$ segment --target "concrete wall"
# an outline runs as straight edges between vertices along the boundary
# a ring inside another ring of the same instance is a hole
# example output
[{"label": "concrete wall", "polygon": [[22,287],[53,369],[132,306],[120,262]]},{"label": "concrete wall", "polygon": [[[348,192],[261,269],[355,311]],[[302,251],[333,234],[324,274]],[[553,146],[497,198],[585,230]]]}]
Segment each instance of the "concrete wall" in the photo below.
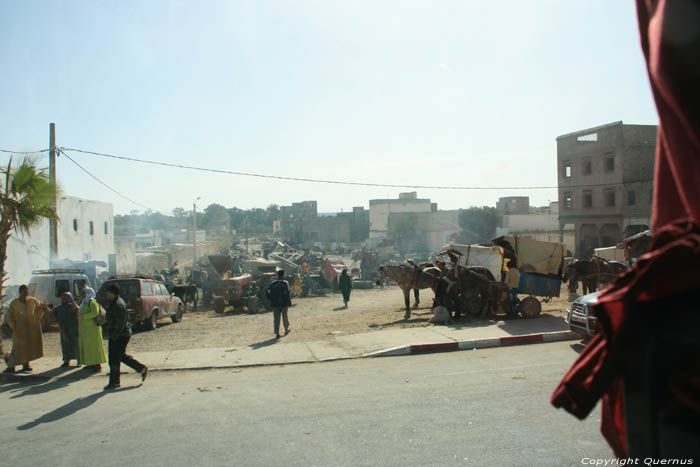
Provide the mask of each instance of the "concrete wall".
[{"label": "concrete wall", "polygon": [[72,197],[61,197],[58,203],[58,212],[60,220],[58,226],[58,258],[65,258],[77,261],[84,261],[97,260],[107,262],[109,255],[115,253],[114,237],[113,209],[112,204]]},{"label": "concrete wall", "polygon": [[[87,261],[94,260],[108,262],[110,255],[115,253],[114,239],[113,210],[112,204],[72,197],[64,196],[58,200],[57,212],[59,217],[57,236],[58,236],[58,246],[57,259],[69,259],[75,261]],[[28,281],[33,270],[49,268],[49,232],[48,221],[44,220],[30,230],[30,235],[13,234],[8,245],[8,258],[6,262],[7,278],[6,285],[18,285]],[[90,231],[90,221],[94,222],[91,235]],[[105,234],[105,222],[108,226]]]},{"label": "concrete wall", "polygon": [[430,213],[432,210],[431,201],[428,199],[388,199],[384,200],[370,200],[369,219],[370,226],[369,237],[379,239],[388,237],[389,229],[389,215],[392,213],[413,213],[426,212]]},{"label": "concrete wall", "polygon": [[558,214],[553,213],[551,214],[533,214],[519,215],[521,214],[505,215],[502,218],[502,222],[503,228],[513,232],[547,231],[559,231],[559,219]]},{"label": "concrete wall", "polygon": [[113,266],[110,261],[110,273],[121,275],[135,274],[136,270],[135,244],[133,240],[127,239],[115,239],[115,263]]}]

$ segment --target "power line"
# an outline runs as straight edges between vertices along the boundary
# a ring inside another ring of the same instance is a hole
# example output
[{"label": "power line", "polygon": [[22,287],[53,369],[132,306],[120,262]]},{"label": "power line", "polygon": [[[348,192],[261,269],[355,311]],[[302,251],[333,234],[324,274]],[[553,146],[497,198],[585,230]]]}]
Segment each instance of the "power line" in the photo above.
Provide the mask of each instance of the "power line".
[{"label": "power line", "polygon": [[0,152],[5,153],[21,155],[28,155],[45,153],[50,151],[50,149],[37,150],[33,151],[16,151],[4,149],[0,149]]},{"label": "power line", "polygon": [[101,184],[114,193],[128,201],[144,209],[154,211],[146,206],[139,203],[124,195],[108,185],[90,172],[65,153],[62,148],[58,148],[58,151],[66,157],[89,176]]},{"label": "power line", "polygon": [[[558,186],[493,186],[489,187],[481,186],[445,186],[411,185],[390,184],[346,181],[318,179],[251,173],[201,167],[150,160],[133,157],[115,155],[73,148],[60,147],[61,151],[72,151],[80,153],[115,159],[160,166],[205,172],[222,174],[280,180],[340,185],[362,186],[369,187],[437,190],[524,190],[557,189],[561,187]],[[605,186],[615,185],[610,183],[602,183],[598,184],[574,185],[564,185],[560,188],[570,188]],[[653,182],[649,180],[637,180],[627,181],[627,183],[646,182]]]}]

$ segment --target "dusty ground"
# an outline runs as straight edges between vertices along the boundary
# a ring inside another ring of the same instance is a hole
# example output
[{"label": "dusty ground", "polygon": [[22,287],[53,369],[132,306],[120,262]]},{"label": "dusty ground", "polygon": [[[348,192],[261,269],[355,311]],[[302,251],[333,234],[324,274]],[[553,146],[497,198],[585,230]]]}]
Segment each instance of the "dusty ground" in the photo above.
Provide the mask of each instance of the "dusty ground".
[{"label": "dusty ground", "polygon": [[[295,298],[289,312],[292,332],[283,338],[288,342],[296,342],[327,339],[339,334],[349,334],[410,327],[429,326],[428,320],[431,316],[432,292],[427,290],[421,292],[421,307],[414,311],[409,321],[404,321],[403,297],[399,287],[391,286],[384,289],[354,290],[352,294],[349,309],[343,309],[342,296],[334,293],[324,297]],[[156,331],[135,332],[129,347],[130,351],[139,352],[214,347],[245,346],[265,341],[273,337],[273,317],[271,312],[262,311],[254,315],[230,310],[221,316],[210,309],[199,309],[202,311],[186,313],[181,322],[176,324],[167,319],[161,320]],[[543,312],[562,317],[568,305],[564,292],[561,298],[555,298],[549,303],[543,303]],[[55,332],[47,332],[44,336],[46,356],[60,356],[59,335]],[[483,326],[486,320],[472,321],[465,320],[461,323],[466,326]],[[5,350],[10,351],[11,340],[5,340]]]}]

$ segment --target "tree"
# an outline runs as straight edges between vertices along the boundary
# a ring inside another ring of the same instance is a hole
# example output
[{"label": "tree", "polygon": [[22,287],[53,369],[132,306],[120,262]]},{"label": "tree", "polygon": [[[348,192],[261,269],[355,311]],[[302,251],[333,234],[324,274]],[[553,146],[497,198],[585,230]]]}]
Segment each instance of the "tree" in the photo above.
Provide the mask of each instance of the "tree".
[{"label": "tree", "polygon": [[228,226],[229,218],[227,209],[224,206],[214,203],[205,208],[201,223],[198,220],[198,225],[213,230]]},{"label": "tree", "polygon": [[9,240],[13,232],[27,233],[43,219],[57,219],[54,204],[58,191],[56,184],[51,182],[46,170],[37,167],[35,160],[26,157],[17,169],[12,169],[12,156],[7,166],[0,170],[4,180],[0,179],[0,299],[3,291],[6,274],[5,265],[7,258],[7,248]]},{"label": "tree", "polygon": [[468,244],[481,243],[490,242],[495,236],[499,221],[499,217],[496,208],[486,207],[474,207],[461,211],[459,215],[459,223],[462,230],[459,239],[460,242]]}]

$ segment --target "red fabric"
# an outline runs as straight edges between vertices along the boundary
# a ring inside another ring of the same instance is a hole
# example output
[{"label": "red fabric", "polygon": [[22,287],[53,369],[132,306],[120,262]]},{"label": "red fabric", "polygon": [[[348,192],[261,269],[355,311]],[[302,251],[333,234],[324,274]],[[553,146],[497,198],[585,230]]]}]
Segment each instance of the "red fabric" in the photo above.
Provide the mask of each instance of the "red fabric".
[{"label": "red fabric", "polygon": [[[606,324],[587,346],[555,390],[551,400],[554,406],[563,408],[580,418],[585,418],[602,397],[601,431],[618,457],[627,457],[621,371],[628,357],[623,346],[618,346],[616,340],[626,323],[626,318],[634,303],[673,296],[689,290],[700,288],[700,226],[700,116],[700,0],[637,0],[638,15],[642,46],[647,63],[650,80],[660,119],[658,134],[652,229],[654,237],[649,252],[599,296],[596,314],[603,317]],[[676,377],[670,383],[671,389],[690,410],[700,410],[700,378],[697,371]],[[659,314],[660,319],[673,319],[673,309]]]}]

